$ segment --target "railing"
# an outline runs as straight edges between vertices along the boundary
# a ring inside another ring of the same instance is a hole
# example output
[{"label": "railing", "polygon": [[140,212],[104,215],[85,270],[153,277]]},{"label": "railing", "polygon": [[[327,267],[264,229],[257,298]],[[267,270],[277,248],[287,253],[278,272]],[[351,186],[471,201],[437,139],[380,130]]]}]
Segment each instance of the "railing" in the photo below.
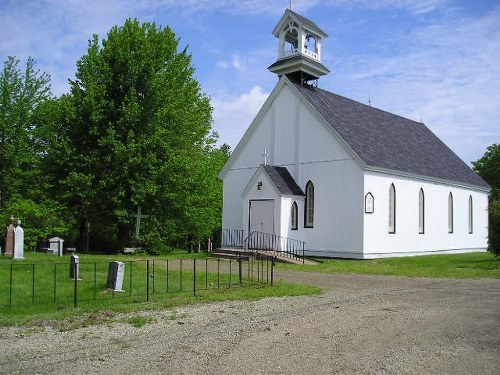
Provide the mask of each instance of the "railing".
[{"label": "railing", "polygon": [[246,250],[262,250],[271,252],[275,255],[293,259],[302,260],[304,263],[304,256],[305,242],[298,240],[279,236],[279,235],[253,231],[243,242],[243,248]]},{"label": "railing", "polygon": [[222,229],[222,237],[221,246],[224,247],[239,248],[243,248],[244,235],[244,231],[239,229]]},{"label": "railing", "polygon": [[273,285],[274,271],[274,258],[258,259],[246,257],[238,257],[237,259],[221,260],[221,258],[191,259],[157,259],[124,261],[124,269],[122,291],[115,291],[107,287],[109,266],[109,261],[91,262],[81,262],[77,265],[68,263],[42,263],[34,264],[20,263],[0,264],[0,309],[15,306],[50,305],[78,307],[80,303],[87,304],[105,303],[112,298],[112,303],[136,301],[140,302],[168,298],[170,294],[175,298],[180,293],[188,293],[196,295],[198,291],[209,290],[223,290],[234,287],[251,287],[258,284],[266,284]]},{"label": "railing", "polygon": [[284,58],[290,56],[302,54],[306,55],[318,61],[319,61],[319,58],[318,53],[311,50],[305,48],[301,51],[300,52],[298,48],[294,48],[292,49],[283,51],[282,56]]}]

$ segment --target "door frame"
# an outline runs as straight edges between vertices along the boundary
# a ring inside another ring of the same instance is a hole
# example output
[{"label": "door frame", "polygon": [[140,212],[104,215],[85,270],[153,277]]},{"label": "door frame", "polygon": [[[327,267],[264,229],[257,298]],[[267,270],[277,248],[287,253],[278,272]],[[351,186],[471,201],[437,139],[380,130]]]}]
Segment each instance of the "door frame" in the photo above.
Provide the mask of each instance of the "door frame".
[{"label": "door frame", "polygon": [[251,206],[252,202],[260,201],[261,202],[265,201],[274,203],[273,204],[272,227],[272,232],[274,232],[269,234],[275,234],[275,207],[275,199],[249,199],[248,212],[248,217],[247,221],[248,223],[247,235],[248,237],[251,233]]}]

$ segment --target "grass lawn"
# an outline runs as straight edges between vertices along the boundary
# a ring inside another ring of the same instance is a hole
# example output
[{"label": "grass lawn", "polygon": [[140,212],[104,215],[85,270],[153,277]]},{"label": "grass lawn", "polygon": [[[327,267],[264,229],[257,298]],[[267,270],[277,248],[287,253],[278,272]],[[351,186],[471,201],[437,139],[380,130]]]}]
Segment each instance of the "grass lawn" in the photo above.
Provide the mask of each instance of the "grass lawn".
[{"label": "grass lawn", "polygon": [[[114,321],[117,313],[122,312],[132,313],[138,311],[171,308],[182,305],[227,300],[261,299],[266,297],[317,294],[322,291],[318,287],[280,282],[270,285],[269,272],[270,262],[252,263],[251,271],[248,263],[243,266],[243,286],[239,282],[238,265],[236,261],[218,261],[213,258],[207,258],[207,253],[192,253],[180,252],[166,256],[149,256],[145,254],[125,255],[98,255],[80,254],[80,281],[78,281],[78,301],[76,309],[73,303],[75,281],[69,278],[70,255],[59,257],[51,254],[27,252],[23,261],[0,256],[0,326],[10,326],[14,325],[31,326],[49,324],[62,330],[75,328],[91,324]],[[123,285],[124,292],[114,292],[106,288],[108,262],[112,260],[125,261],[125,273]],[[143,324],[144,320],[131,318],[130,324]],[[148,276],[146,258],[150,263],[148,284]],[[196,259],[196,275],[194,271],[194,259]],[[196,284],[196,293],[193,292]]]},{"label": "grass lawn", "polygon": [[376,259],[372,260],[326,259],[319,259],[322,264],[309,266],[300,266],[280,263],[278,267],[284,269],[294,269],[309,272],[332,273],[347,273],[404,276],[411,277],[446,278],[468,279],[491,278],[500,279],[500,257],[496,257],[488,252],[483,253],[470,253],[447,255],[433,255],[410,257]]}]

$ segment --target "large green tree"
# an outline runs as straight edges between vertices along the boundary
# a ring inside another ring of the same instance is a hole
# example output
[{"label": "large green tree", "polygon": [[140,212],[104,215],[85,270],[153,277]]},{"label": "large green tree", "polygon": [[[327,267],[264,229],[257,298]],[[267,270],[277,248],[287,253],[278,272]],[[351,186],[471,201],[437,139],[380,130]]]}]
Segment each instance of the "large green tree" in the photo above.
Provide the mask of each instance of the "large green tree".
[{"label": "large green tree", "polygon": [[33,124],[33,115],[39,105],[50,98],[50,77],[35,68],[35,62],[31,57],[27,61],[23,71],[19,66],[20,61],[14,57],[8,57],[0,74],[0,208],[4,207],[16,192],[22,193],[36,180],[38,171],[35,167],[39,153],[36,147],[35,130]]},{"label": "large green tree", "polygon": [[221,162],[220,151],[213,146],[217,136],[211,132],[211,107],[209,99],[201,90],[195,77],[190,54],[184,49],[179,49],[179,40],[169,27],[161,28],[152,23],[142,23],[129,19],[120,27],[113,27],[104,40],[95,35],[89,42],[88,52],[77,62],[76,80],[71,81],[71,92],[67,99],[73,109],[68,115],[64,126],[67,143],[58,167],[64,173],[60,181],[65,188],[67,201],[71,203],[79,221],[81,240],[86,237],[85,232],[89,225],[93,248],[107,249],[130,245],[134,240],[134,214],[140,206],[143,213],[149,215],[141,227],[141,238],[151,246],[181,240],[189,235],[199,238],[207,237],[217,224],[212,217],[220,208],[221,187],[216,175]]},{"label": "large green tree", "polygon": [[[20,60],[14,57],[8,57],[0,74],[0,223],[7,224],[7,219],[11,214],[22,220],[25,231],[25,237],[28,246],[34,246],[43,238],[56,234],[61,235],[67,233],[69,226],[69,221],[62,217],[65,210],[57,201],[48,195],[49,183],[42,169],[44,156],[47,152],[44,139],[51,138],[50,129],[39,125],[43,107],[52,100],[50,89],[50,77],[45,73],[37,69],[34,59],[29,57],[24,68],[20,68]],[[4,235],[3,230],[0,237]]]},{"label": "large green tree", "polygon": [[500,255],[500,144],[493,144],[487,148],[487,150],[483,156],[477,161],[472,163],[474,168],[483,179],[492,187],[489,202],[489,228],[488,232],[489,240],[488,242],[490,251],[497,255]]}]

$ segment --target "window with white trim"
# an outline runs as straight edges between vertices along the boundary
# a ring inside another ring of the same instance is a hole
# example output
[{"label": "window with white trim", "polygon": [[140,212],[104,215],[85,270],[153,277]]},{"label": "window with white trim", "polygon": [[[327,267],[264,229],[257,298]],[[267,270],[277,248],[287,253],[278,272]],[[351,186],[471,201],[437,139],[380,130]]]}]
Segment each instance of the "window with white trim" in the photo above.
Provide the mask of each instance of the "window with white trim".
[{"label": "window with white trim", "polygon": [[304,215],[304,227],[308,228],[312,228],[314,224],[314,187],[313,182],[309,181],[306,186],[305,206]]},{"label": "window with white trim", "polygon": [[298,207],[296,202],[295,201],[292,203],[291,212],[291,229],[293,230],[297,230],[298,228]]},{"label": "window with white trim", "polygon": [[454,227],[453,218],[453,196],[451,192],[450,191],[448,198],[448,233],[453,233],[453,225]]},{"label": "window with white trim", "polygon": [[391,184],[391,185],[389,189],[389,221],[388,225],[389,233],[393,234],[396,233],[396,193],[394,184]]},{"label": "window with white trim", "polygon": [[471,194],[469,197],[468,206],[468,229],[469,234],[472,234],[473,232],[473,202]]},{"label": "window with white trim", "polygon": [[421,188],[419,192],[419,234],[423,234],[425,230],[425,200],[423,188]]}]

